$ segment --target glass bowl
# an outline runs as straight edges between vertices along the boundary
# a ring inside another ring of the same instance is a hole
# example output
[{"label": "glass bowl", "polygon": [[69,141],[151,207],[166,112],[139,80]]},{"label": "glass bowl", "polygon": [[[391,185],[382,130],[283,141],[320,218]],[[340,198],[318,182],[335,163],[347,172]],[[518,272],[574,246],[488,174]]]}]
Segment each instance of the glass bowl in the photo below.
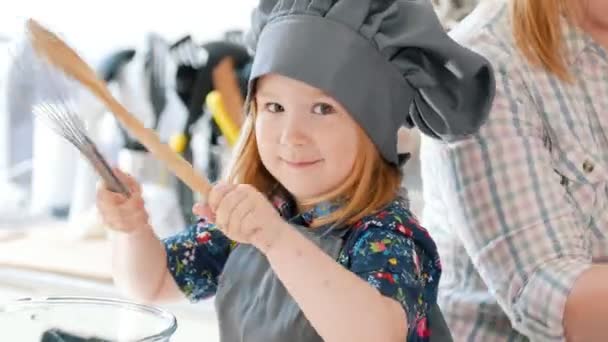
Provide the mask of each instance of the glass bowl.
[{"label": "glass bowl", "polygon": [[165,311],[154,307],[121,300],[104,298],[74,297],[49,297],[40,299],[32,298],[26,298],[0,304],[0,341],[41,342],[76,342],[80,341],[111,342],[129,342],[168,341],[177,328],[176,318],[171,314]]}]

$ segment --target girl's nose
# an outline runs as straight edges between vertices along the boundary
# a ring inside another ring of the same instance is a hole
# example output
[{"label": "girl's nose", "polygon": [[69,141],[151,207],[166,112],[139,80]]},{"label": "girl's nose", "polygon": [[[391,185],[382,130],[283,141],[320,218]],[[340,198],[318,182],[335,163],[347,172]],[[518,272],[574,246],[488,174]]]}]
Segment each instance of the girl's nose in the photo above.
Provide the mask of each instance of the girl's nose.
[{"label": "girl's nose", "polygon": [[306,143],[308,139],[308,132],[309,126],[306,121],[303,115],[289,113],[286,115],[282,129],[281,140],[281,144],[288,145],[302,145]]}]

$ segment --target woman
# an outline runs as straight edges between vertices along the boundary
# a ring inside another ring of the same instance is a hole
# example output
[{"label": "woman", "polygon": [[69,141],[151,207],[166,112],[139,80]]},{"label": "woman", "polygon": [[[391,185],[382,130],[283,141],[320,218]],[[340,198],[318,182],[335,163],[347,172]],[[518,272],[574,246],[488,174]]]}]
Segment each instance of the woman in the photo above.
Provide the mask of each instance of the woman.
[{"label": "woman", "polygon": [[606,48],[608,44],[608,2],[603,0],[498,0],[484,2],[452,33],[456,39],[493,62],[497,87],[492,112],[478,134],[459,143],[441,144],[422,138],[421,153],[426,207],[423,223],[434,234],[444,265],[439,301],[455,339],[461,341],[604,341],[608,340],[608,249],[608,186],[608,62]]}]

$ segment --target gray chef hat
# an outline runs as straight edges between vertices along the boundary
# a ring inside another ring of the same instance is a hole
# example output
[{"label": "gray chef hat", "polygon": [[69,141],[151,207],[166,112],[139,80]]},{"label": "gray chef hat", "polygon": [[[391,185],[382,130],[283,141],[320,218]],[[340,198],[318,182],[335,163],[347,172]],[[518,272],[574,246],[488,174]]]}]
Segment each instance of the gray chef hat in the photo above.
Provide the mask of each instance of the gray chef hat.
[{"label": "gray chef hat", "polygon": [[475,133],[486,119],[493,99],[495,86],[492,69],[487,60],[453,41],[444,31],[429,0],[261,0],[253,13],[251,29],[247,36],[247,42],[254,55],[249,85],[249,99],[256,79],[266,74],[275,73],[298,80],[320,89],[340,102],[363,128],[387,161],[398,165],[397,142],[397,130],[403,125],[410,127],[417,126],[421,132],[435,138],[450,141]]}]

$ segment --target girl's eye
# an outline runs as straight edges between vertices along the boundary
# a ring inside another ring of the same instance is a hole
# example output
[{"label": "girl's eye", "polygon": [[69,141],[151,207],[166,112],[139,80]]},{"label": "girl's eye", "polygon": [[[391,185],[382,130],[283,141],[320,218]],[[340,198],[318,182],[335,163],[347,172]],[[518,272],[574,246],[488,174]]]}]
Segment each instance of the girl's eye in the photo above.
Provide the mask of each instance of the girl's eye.
[{"label": "girl's eye", "polygon": [[331,114],[336,112],[333,106],[329,104],[325,103],[317,103],[319,104],[315,104],[313,108],[313,112],[316,114],[325,115]]},{"label": "girl's eye", "polygon": [[271,102],[264,104],[264,109],[269,112],[274,113],[284,112],[284,107],[277,103]]}]

